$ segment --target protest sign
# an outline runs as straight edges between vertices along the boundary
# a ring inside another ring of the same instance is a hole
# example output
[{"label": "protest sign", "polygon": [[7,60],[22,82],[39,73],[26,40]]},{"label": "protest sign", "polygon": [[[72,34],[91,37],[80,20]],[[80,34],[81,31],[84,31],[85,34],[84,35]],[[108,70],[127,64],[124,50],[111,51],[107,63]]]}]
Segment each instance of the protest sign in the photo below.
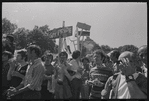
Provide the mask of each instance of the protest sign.
[{"label": "protest sign", "polygon": [[86,30],[90,30],[91,26],[84,23],[78,22],[76,26],[76,27]]},{"label": "protest sign", "polygon": [[52,30],[48,32],[49,36],[51,39],[55,39],[61,37],[61,38],[65,37],[72,36],[72,26],[68,26],[68,27],[57,28]]},{"label": "protest sign", "polygon": [[[81,31],[78,31],[78,35],[85,36],[90,36],[90,32],[86,31],[82,31],[82,34]],[[75,37],[77,37],[77,34],[75,34]]]}]

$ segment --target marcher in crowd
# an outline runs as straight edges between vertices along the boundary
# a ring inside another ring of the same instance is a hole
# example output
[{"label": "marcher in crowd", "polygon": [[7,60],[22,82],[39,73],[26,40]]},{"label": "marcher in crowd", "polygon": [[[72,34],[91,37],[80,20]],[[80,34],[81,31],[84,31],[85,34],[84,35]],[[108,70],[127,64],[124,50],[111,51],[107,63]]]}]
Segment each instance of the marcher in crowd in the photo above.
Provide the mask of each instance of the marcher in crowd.
[{"label": "marcher in crowd", "polygon": [[22,81],[20,85],[17,87],[11,90],[9,90],[7,96],[13,96],[18,94],[23,93],[23,95],[22,99],[40,99],[41,97],[41,92],[40,94],[41,88],[41,86],[43,79],[45,71],[44,65],[43,64],[40,58],[41,54],[41,50],[39,46],[35,45],[30,45],[27,49],[28,59],[29,57],[30,63],[27,69],[24,81]]},{"label": "marcher in crowd", "polygon": [[10,68],[9,59],[13,58],[12,57],[12,53],[8,51],[4,51],[2,54],[2,91],[3,95],[2,98],[5,99],[7,98],[6,94],[6,90],[10,87],[10,80],[7,80],[7,75]]},{"label": "marcher in crowd", "polygon": [[104,58],[103,62],[105,66],[113,71],[113,67],[112,69],[113,65],[112,62],[109,56],[106,54],[105,59]]},{"label": "marcher in crowd", "polygon": [[114,75],[107,80],[105,87],[101,94],[102,94],[103,99],[142,99],[147,98],[147,78],[139,72],[136,72],[136,66],[140,65],[138,61],[138,58],[136,54],[128,51],[126,51],[120,54],[118,61],[119,59],[120,63],[118,67],[121,72]]},{"label": "marcher in crowd", "polygon": [[72,64],[72,71],[76,72],[72,81],[71,82],[72,85],[73,99],[79,99],[80,97],[81,88],[82,82],[81,77],[82,73],[81,75],[83,69],[80,59],[80,55],[81,55],[80,51],[77,50],[73,52],[72,55],[73,60],[70,61],[70,64]]},{"label": "marcher in crowd", "polygon": [[104,66],[103,61],[105,57],[105,52],[104,54],[103,50],[99,49],[93,52],[94,57],[94,61],[96,65],[90,70],[90,80],[87,82],[92,85],[90,96],[90,99],[101,99],[101,92],[104,88],[104,86],[108,78],[113,74],[111,70],[108,68]]},{"label": "marcher in crowd", "polygon": [[114,50],[109,53],[110,58],[113,63],[112,69],[113,67],[113,72],[115,73],[119,72],[118,68],[117,67],[118,65],[116,64],[119,64],[118,61],[119,63],[118,58],[120,54],[121,53],[117,50]]},{"label": "marcher in crowd", "polygon": [[52,63],[53,59],[53,55],[51,53],[47,53],[45,56],[45,60],[44,64],[46,71],[45,70],[45,75],[44,80],[42,84],[41,97],[44,99],[54,99],[54,95],[53,92],[50,92],[50,89],[47,87],[52,86],[52,76],[54,73],[54,68],[51,63]]},{"label": "marcher in crowd", "polygon": [[62,52],[59,54],[60,64],[55,68],[57,69],[56,78],[57,78],[55,92],[55,98],[58,99],[71,99],[72,97],[72,93],[70,81],[73,79],[73,75],[72,77],[68,72],[68,70],[72,70],[70,69],[72,68],[70,64],[67,63],[68,54],[66,52]]},{"label": "marcher in crowd", "polygon": [[147,65],[147,45],[145,45],[141,46],[138,50],[138,54],[143,64],[143,66],[141,66],[142,72],[145,76],[146,78],[147,76],[147,68],[148,70]]},{"label": "marcher in crowd", "polygon": [[[28,60],[27,55],[27,50],[26,49],[22,49],[18,51],[17,50],[16,62],[17,60],[18,64],[15,68],[14,71],[11,72],[11,87],[16,87],[20,85],[20,84],[24,79],[28,65],[27,60]],[[21,94],[19,94],[17,95],[12,97],[12,99],[21,99]]]},{"label": "marcher in crowd", "polygon": [[12,53],[14,55],[15,48],[14,39],[13,35],[7,35],[6,38],[6,40],[2,42],[2,53],[4,51],[8,51]]},{"label": "marcher in crowd", "polygon": [[90,69],[89,64],[90,62],[88,58],[84,57],[81,61],[83,64],[83,69],[81,79],[82,77],[82,81],[81,94],[81,99],[89,99],[89,94],[90,94],[89,90],[89,86],[86,82],[88,79],[89,81],[89,75]]}]

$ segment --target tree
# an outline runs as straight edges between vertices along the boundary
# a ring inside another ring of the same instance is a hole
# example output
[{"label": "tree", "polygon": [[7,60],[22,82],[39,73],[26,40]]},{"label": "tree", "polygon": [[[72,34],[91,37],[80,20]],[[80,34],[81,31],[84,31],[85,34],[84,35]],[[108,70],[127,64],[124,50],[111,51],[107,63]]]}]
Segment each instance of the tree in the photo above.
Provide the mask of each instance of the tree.
[{"label": "tree", "polygon": [[133,45],[124,45],[121,49],[121,53],[125,51],[128,51],[136,53],[138,49],[139,48]]},{"label": "tree", "polygon": [[14,34],[15,41],[16,45],[16,49],[20,49],[28,47],[27,46],[27,35],[29,34],[29,30],[28,30],[24,28],[18,28],[18,29]]},{"label": "tree", "polygon": [[99,46],[100,45],[95,43],[94,48],[93,46],[92,52],[98,49],[101,49],[101,47]]},{"label": "tree", "polygon": [[102,50],[106,53],[109,53],[111,50],[110,46],[106,45],[102,45],[100,46]]},{"label": "tree", "polygon": [[6,18],[3,18],[2,21],[2,34],[11,34],[17,29],[17,25],[13,23],[9,22],[11,21]]},{"label": "tree", "polygon": [[27,37],[28,37],[27,42],[30,43],[34,43],[40,46],[42,50],[42,54],[43,53],[47,50],[50,50],[51,53],[55,53],[56,52],[55,48],[56,50],[55,46],[56,47],[55,43],[52,38],[51,40],[48,35],[48,34],[45,33],[49,30],[46,25],[41,27],[35,26],[33,30],[30,31]]}]

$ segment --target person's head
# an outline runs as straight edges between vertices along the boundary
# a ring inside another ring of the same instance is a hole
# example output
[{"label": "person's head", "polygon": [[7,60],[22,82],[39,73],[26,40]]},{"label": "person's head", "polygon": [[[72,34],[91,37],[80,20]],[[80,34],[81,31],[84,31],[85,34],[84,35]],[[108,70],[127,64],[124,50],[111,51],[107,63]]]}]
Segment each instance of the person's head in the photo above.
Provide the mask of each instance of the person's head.
[{"label": "person's head", "polygon": [[79,59],[81,54],[81,52],[77,50],[72,53],[72,58],[75,59]]},{"label": "person's head", "polygon": [[85,57],[81,59],[81,63],[82,62],[85,69],[89,70],[89,64],[90,62],[88,58],[86,57]]},{"label": "person's head", "polygon": [[12,58],[12,53],[8,51],[4,51],[2,54],[2,60],[3,62],[7,61]]},{"label": "person's head", "polygon": [[106,67],[110,67],[111,69],[112,65],[112,62],[109,56],[107,55],[106,54],[104,61],[103,59],[103,63],[104,63]]},{"label": "person's head", "polygon": [[119,58],[120,52],[118,50],[114,50],[110,52],[110,57],[113,62],[114,63],[118,61],[118,56]]},{"label": "person's head", "polygon": [[51,63],[53,60],[53,55],[51,53],[47,53],[45,59],[45,61]]},{"label": "person's head", "polygon": [[86,57],[85,57],[81,59],[81,61],[83,64],[84,65],[90,64],[88,63],[90,62],[89,59]]},{"label": "person's head", "polygon": [[99,49],[97,51],[96,49],[93,53],[93,58],[96,64],[102,64],[105,57],[105,54],[103,50]]},{"label": "person's head", "polygon": [[39,46],[35,45],[30,45],[27,49],[28,58],[30,59],[35,58],[39,58],[41,55],[41,48]]},{"label": "person's head", "polygon": [[141,46],[138,50],[138,54],[140,58],[143,63],[147,64],[147,45],[145,45]]},{"label": "person's head", "polygon": [[[128,69],[136,71],[137,67],[137,66],[141,66],[140,60],[137,54],[134,53],[129,51],[124,51],[126,52],[122,52],[119,57],[118,60],[119,62],[120,60],[119,66],[116,68],[119,68],[122,72],[126,72],[126,69]],[[132,69],[128,68],[126,68],[120,63],[124,60],[122,59],[126,59],[126,58],[129,60],[130,66]]]},{"label": "person's head", "polygon": [[14,42],[14,37],[11,35],[7,35],[6,38],[7,42],[12,43]]},{"label": "person's head", "polygon": [[65,51],[63,52],[62,52],[59,54],[60,62],[63,63],[67,61],[68,55]]},{"label": "person's head", "polygon": [[16,57],[16,61],[19,62],[25,61],[25,63],[28,59],[27,54],[27,50],[26,49],[22,49],[18,51],[17,52]]}]

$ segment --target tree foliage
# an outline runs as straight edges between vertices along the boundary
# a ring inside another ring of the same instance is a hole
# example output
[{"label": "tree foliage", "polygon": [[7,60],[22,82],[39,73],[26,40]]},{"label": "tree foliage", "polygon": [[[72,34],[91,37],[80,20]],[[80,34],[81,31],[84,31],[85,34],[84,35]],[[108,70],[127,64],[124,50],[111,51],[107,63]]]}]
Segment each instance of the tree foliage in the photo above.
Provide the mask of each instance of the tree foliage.
[{"label": "tree foliage", "polygon": [[2,34],[12,34],[15,30],[16,28],[17,30],[17,25],[13,23],[10,22],[7,18],[3,18],[2,21]]},{"label": "tree foliage", "polygon": [[109,53],[111,51],[111,47],[107,45],[102,45],[100,46],[102,50],[106,53]]},{"label": "tree foliage", "polygon": [[[49,51],[52,53],[58,53],[58,45],[56,45],[56,40],[54,39],[50,39],[47,33],[47,32],[51,31],[50,30],[48,25],[40,26],[36,26],[31,30],[30,30],[23,28],[17,28],[17,25],[13,23],[9,22],[11,21],[6,18],[3,18],[2,21],[2,34],[13,34],[15,39],[16,47],[16,49],[19,49],[26,48],[28,44],[33,43],[37,44],[38,45],[41,47],[43,53],[48,50]],[[101,49],[106,53],[108,53],[113,50],[117,50],[121,52],[127,51],[136,52],[137,52],[138,49],[139,48],[133,45],[128,45],[120,46],[116,48],[113,48],[107,45],[101,45],[101,46],[88,37],[87,39],[91,41],[95,44],[93,48],[90,51],[92,52],[96,50],[97,49]],[[83,46],[82,45],[81,57],[83,57],[87,55],[87,51],[89,51]]]},{"label": "tree foliage", "polygon": [[102,48],[98,45],[100,44],[95,43],[94,48],[93,46],[92,52],[98,49],[100,49]]},{"label": "tree foliage", "polygon": [[120,53],[121,51],[121,53],[125,51],[128,51],[136,53],[138,49],[139,48],[133,45],[124,45],[121,49]]},{"label": "tree foliage", "polygon": [[34,43],[40,46],[42,50],[42,52],[45,52],[46,50],[50,50],[51,53],[56,53],[57,52],[55,46],[56,48],[55,41],[49,38],[48,36],[49,35],[45,33],[49,30],[47,26],[48,25],[46,25],[41,27],[35,26],[33,30],[31,30],[27,37],[28,37],[28,43]]},{"label": "tree foliage", "polygon": [[2,34],[11,34],[13,33],[15,39],[16,49],[19,49],[26,48],[28,44],[32,43],[36,43],[35,44],[40,46],[41,48],[43,53],[47,50],[48,50],[53,53],[57,53],[58,51],[58,46],[56,45],[56,41],[54,39],[50,39],[48,36],[47,32],[51,30],[48,27],[48,25],[40,26],[41,27],[36,26],[31,30],[30,30],[23,28],[17,28],[17,25],[10,22],[11,21],[5,18],[3,18],[2,21]]},{"label": "tree foliage", "polygon": [[18,29],[14,34],[15,41],[16,45],[16,49],[19,49],[26,48],[28,43],[27,36],[29,34],[29,30],[27,30],[24,28],[18,28]]}]

